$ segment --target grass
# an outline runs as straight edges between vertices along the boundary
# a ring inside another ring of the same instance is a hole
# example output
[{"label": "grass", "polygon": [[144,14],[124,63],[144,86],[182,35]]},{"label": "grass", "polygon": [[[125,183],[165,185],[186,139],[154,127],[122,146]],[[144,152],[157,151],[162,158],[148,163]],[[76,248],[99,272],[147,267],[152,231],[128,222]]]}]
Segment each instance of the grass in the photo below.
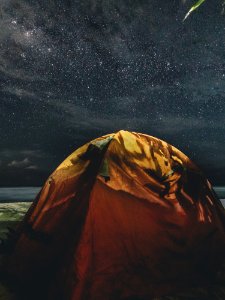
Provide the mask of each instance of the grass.
[{"label": "grass", "polygon": [[[14,228],[23,217],[26,212],[31,204],[32,203],[21,202],[19,203],[0,203],[0,239],[5,239],[7,235],[8,229],[8,227],[13,228]],[[15,300],[15,297],[8,291],[4,285],[0,283],[0,299],[3,300]]]}]

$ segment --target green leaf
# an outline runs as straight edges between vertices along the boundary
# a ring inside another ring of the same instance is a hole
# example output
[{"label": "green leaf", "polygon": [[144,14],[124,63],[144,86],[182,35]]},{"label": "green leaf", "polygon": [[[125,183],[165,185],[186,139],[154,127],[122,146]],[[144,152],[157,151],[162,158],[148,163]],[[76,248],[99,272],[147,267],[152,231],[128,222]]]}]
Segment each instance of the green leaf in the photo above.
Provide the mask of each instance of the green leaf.
[{"label": "green leaf", "polygon": [[183,20],[184,22],[186,20],[188,16],[202,4],[206,1],[204,0],[200,0],[196,2],[191,8],[185,16]]}]

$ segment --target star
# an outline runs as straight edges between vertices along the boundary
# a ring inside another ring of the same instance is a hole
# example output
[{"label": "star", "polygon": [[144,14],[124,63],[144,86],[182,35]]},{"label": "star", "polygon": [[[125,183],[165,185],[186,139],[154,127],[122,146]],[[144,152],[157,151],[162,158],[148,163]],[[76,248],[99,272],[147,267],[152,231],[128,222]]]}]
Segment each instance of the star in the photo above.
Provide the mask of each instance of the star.
[{"label": "star", "polygon": [[[122,129],[143,132],[163,139],[180,149],[193,159],[215,183],[222,183],[225,177],[224,136],[225,91],[224,84],[225,70],[223,65],[225,36],[224,21],[211,5],[182,24],[182,19],[187,7],[184,3],[173,7],[167,2],[133,2],[125,9],[122,3],[118,5],[111,0],[89,6],[89,2],[68,6],[65,1],[57,2],[35,2],[18,5],[18,1],[3,1],[0,23],[0,65],[1,95],[0,110],[1,120],[0,135],[1,166],[4,170],[0,175],[1,183],[10,182],[11,170],[7,169],[10,161],[22,161],[26,158],[39,168],[31,168],[32,182],[43,181],[58,164],[72,151],[87,141],[104,134]],[[24,150],[38,155],[25,155]],[[31,184],[30,178],[22,184]],[[18,184],[14,178],[12,184]]]}]

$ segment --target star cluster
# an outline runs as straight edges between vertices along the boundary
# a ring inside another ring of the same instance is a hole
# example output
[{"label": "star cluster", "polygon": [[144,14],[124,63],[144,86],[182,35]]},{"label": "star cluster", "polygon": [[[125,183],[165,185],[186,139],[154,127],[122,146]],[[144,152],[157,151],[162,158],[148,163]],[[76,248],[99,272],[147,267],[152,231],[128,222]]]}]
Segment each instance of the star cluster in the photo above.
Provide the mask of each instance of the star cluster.
[{"label": "star cluster", "polygon": [[0,114],[1,118],[0,165],[1,185],[40,185],[55,167],[72,151],[87,141],[103,134],[121,129],[140,131],[164,139],[182,150],[201,166],[214,184],[223,184],[225,173],[225,141],[224,137],[225,123],[225,72],[224,55],[225,33],[224,17],[220,15],[216,3],[208,3],[184,23],[181,22],[191,1],[174,0],[170,1],[118,1],[104,0],[70,1],[62,0],[48,1],[14,0],[8,1],[2,0],[0,6]]}]

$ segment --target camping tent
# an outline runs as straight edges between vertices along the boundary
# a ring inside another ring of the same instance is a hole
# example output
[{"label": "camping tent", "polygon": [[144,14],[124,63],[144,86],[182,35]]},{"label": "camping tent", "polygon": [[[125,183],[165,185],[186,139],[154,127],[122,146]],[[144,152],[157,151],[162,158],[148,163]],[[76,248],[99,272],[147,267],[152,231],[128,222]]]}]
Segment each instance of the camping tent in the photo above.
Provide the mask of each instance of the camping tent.
[{"label": "camping tent", "polygon": [[17,230],[16,240],[8,264],[9,275],[15,279],[14,283],[23,288],[27,295],[27,299],[94,300],[148,299],[211,280],[224,256],[225,242],[224,210],[207,179],[188,157],[174,147],[163,141],[148,135],[124,131],[119,132],[101,137],[81,147],[66,159],[50,176]]}]

